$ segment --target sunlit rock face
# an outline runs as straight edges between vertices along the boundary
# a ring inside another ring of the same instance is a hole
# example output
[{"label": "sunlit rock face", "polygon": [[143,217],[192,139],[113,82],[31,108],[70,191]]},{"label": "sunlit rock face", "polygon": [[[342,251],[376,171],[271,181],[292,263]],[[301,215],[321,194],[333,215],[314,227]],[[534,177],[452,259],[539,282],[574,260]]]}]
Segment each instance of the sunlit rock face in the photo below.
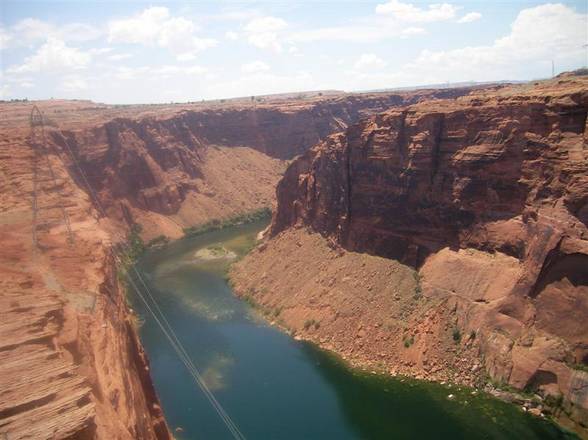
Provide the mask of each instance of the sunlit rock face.
[{"label": "sunlit rock face", "polygon": [[134,114],[109,119],[105,122],[77,124],[72,128],[51,131],[50,141],[66,157],[72,154],[83,172],[83,177],[73,162],[69,164],[72,175],[83,185],[86,178],[108,211],[111,218],[128,223],[136,222],[144,225],[147,236],[163,234],[173,237],[181,235],[181,227],[271,205],[274,200],[275,186],[285,167],[284,162],[305,151],[327,135],[343,129],[362,118],[388,108],[438,97],[455,97],[469,94],[472,88],[443,89],[396,93],[338,95],[308,99],[296,99],[252,105],[225,105],[215,108],[176,110],[167,109],[153,115],[140,117]]},{"label": "sunlit rock face", "polygon": [[291,163],[277,188],[278,207],[272,223],[273,237],[294,226],[307,226],[347,249],[390,258],[420,271],[425,297],[458,299],[454,317],[459,325],[480,335],[476,340],[488,375],[518,387],[564,395],[573,405],[572,414],[578,420],[585,419],[587,375],[576,366],[588,364],[588,169],[587,144],[588,78],[565,74],[552,81],[484,91],[454,100],[429,101],[380,113],[329,137]]}]

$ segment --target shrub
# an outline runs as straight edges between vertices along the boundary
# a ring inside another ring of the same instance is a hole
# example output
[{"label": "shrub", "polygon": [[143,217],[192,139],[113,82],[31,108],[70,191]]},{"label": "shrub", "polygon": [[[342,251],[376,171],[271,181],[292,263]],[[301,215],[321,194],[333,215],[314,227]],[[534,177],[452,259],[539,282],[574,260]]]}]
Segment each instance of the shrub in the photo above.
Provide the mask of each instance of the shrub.
[{"label": "shrub", "polygon": [[473,329],[470,333],[470,340],[474,340],[476,337],[476,331],[474,330]]},{"label": "shrub", "polygon": [[569,364],[568,366],[573,369],[583,371],[588,372],[588,365],[582,364]]},{"label": "shrub", "polygon": [[256,210],[235,216],[225,220],[216,219],[199,225],[182,229],[185,237],[192,237],[219,230],[229,227],[251,223],[259,220],[268,219],[271,217],[271,208],[266,207]]},{"label": "shrub", "polygon": [[546,405],[554,409],[559,409],[563,404],[563,395],[559,394],[558,395],[554,395],[548,394],[547,396],[546,394],[544,401]]},{"label": "shrub", "polygon": [[461,339],[461,332],[459,328],[455,326],[452,333],[453,339],[456,343],[460,341]]},{"label": "shrub", "polygon": [[256,304],[252,296],[246,294],[243,298],[244,301],[247,302],[250,307],[255,307],[256,305]]},{"label": "shrub", "polygon": [[169,242],[169,238],[164,235],[159,235],[148,242],[146,246],[148,248],[158,247],[162,247],[168,244]]},{"label": "shrub", "polygon": [[404,340],[404,347],[407,348],[408,348],[414,344],[414,336],[410,336],[409,338],[405,337],[404,336],[403,342]]},{"label": "shrub", "polygon": [[114,248],[119,257],[120,261],[118,268],[118,276],[122,281],[125,277],[129,268],[135,263],[140,256],[146,249],[146,247],[140,235],[142,229],[141,225],[136,223],[131,226],[126,238],[126,242],[120,244],[116,244]]}]

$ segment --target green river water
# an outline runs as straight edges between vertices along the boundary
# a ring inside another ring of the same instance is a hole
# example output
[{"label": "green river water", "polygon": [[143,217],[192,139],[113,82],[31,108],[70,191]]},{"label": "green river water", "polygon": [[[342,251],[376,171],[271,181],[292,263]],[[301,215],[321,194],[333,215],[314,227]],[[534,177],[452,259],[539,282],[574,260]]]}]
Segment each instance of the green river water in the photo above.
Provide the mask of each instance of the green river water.
[{"label": "green river water", "polygon": [[[254,244],[256,233],[267,225],[264,221],[177,241],[160,250],[147,252],[137,266],[144,275],[162,309],[211,390],[248,439],[337,439],[554,439],[575,438],[558,429],[554,424],[528,415],[518,408],[482,394],[472,395],[472,390],[407,379],[385,377],[352,370],[334,356],[306,343],[294,340],[288,335],[270,326],[246,303],[235,297],[225,278],[230,259],[201,259],[196,252],[209,246],[222,247],[240,257]],[[139,334],[151,361],[151,373],[167,420],[172,430],[181,427],[175,434],[178,439],[230,439],[230,433],[197,387],[156,324],[145,312],[135,295],[130,294],[136,310],[145,319]]]}]

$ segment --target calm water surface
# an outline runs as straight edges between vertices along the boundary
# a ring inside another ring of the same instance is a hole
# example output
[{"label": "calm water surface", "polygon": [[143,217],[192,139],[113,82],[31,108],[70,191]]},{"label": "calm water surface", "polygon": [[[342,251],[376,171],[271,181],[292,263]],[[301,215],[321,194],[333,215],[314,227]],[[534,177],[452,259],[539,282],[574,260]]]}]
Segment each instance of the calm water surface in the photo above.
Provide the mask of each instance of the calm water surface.
[{"label": "calm water surface", "polygon": [[[138,266],[150,285],[162,309],[213,392],[248,439],[547,439],[570,438],[550,423],[531,417],[513,406],[482,395],[472,396],[470,390],[404,379],[388,378],[350,370],[331,355],[299,341],[266,324],[248,304],[235,298],[224,277],[230,261],[226,259],[203,260],[195,255],[198,250],[211,246],[223,246],[241,257],[252,246],[256,235],[267,224],[260,222],[178,241],[164,249],[147,253]],[[183,432],[175,434],[178,439],[230,439],[229,433],[198,388],[155,323],[146,313],[133,295],[134,306],[145,321],[141,328],[141,338],[151,361],[151,372],[170,428],[182,427]],[[447,400],[450,393],[457,397],[453,400]]]}]

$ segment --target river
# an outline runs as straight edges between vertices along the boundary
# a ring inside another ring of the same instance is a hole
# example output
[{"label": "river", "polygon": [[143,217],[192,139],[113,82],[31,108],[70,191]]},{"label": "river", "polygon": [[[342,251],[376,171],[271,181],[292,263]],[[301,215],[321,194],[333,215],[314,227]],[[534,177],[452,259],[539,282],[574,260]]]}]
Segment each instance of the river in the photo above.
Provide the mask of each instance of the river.
[{"label": "river", "polygon": [[[447,386],[404,378],[391,378],[350,369],[334,356],[307,343],[295,340],[283,332],[267,324],[254,309],[234,296],[226,280],[226,272],[232,256],[241,257],[254,245],[256,234],[267,225],[262,221],[174,242],[162,249],[147,252],[137,265],[150,286],[158,303],[210,388],[247,439],[337,439],[544,439],[575,438],[560,431],[554,424],[531,416],[514,406],[465,388]],[[142,320],[140,335],[151,363],[151,373],[169,425],[178,439],[230,439],[230,433],[195,384],[154,321],[145,311],[134,294],[130,294],[134,306]],[[212,249],[209,253],[197,252],[206,248]]]}]

